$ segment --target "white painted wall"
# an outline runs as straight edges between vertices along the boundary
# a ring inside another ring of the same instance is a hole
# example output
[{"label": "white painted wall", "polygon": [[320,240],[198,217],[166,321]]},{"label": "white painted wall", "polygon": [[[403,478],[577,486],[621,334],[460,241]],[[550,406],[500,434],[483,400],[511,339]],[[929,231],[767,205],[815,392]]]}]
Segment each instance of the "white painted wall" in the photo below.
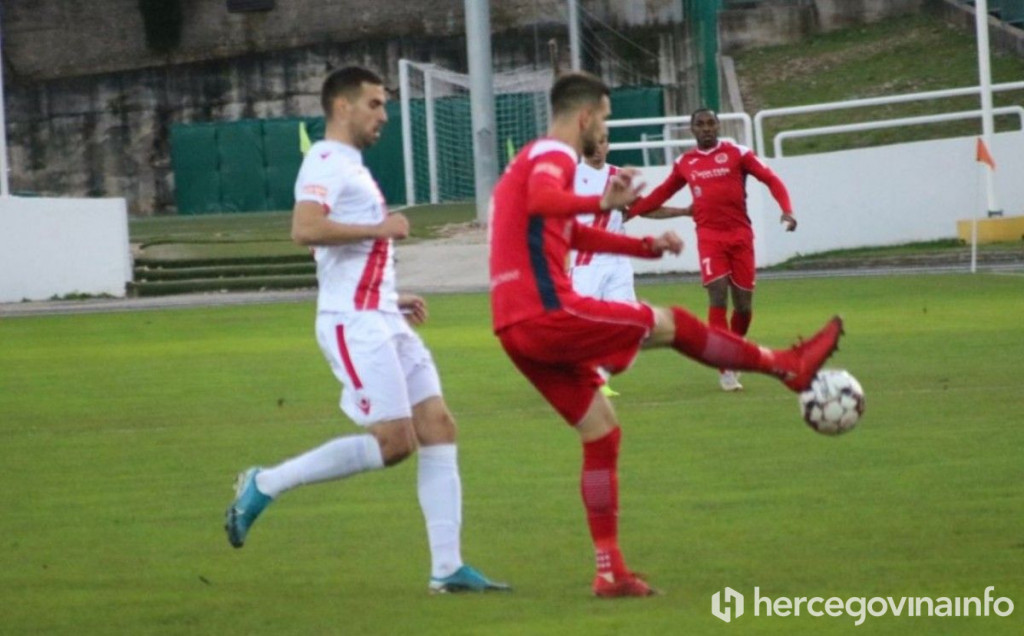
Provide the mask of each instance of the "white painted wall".
[{"label": "white painted wall", "polygon": [[132,280],[132,266],[128,234],[127,209],[125,199],[77,199],[0,197],[0,302],[16,302],[24,300],[40,300],[75,293],[124,297],[126,283]]},{"label": "white painted wall", "polygon": [[[755,233],[756,262],[759,268],[776,264],[798,255],[852,247],[888,245],[956,237],[956,221],[987,213],[981,164],[975,162],[975,137],[929,141],[764,160],[780,175],[790,192],[799,225],[797,231],[788,235],[778,223],[779,209],[765,186],[751,177],[747,182],[748,206]],[[997,163],[995,191],[1006,216],[1024,215],[1024,131],[995,134],[992,151]],[[626,224],[628,233],[635,235],[658,234],[671,227],[687,241],[685,254],[656,261],[634,260],[637,273],[698,272],[694,226],[688,218],[659,221],[638,218]],[[667,177],[668,167],[648,167],[641,170],[649,191]],[[688,205],[691,200],[688,186],[669,201],[669,205]]]}]

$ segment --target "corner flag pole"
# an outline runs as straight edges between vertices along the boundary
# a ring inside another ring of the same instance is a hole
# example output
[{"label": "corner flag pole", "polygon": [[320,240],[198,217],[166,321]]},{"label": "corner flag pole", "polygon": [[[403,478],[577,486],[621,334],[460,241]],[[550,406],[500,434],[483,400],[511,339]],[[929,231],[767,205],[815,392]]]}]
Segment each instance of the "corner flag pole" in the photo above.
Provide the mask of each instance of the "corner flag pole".
[{"label": "corner flag pole", "polygon": [[[977,39],[979,75],[980,80],[983,140],[984,144],[991,153],[993,147],[992,143],[994,131],[992,86],[988,24],[988,0],[977,0],[975,4],[975,16]],[[993,171],[985,166],[986,189],[988,210],[988,216],[1003,216],[998,204],[995,188]]]},{"label": "corner flag pole", "polygon": [[[9,188],[8,159],[5,111],[5,101],[3,87],[3,67],[2,22],[0,22],[0,196],[5,198],[10,196]],[[0,19],[2,19],[2,12],[0,12]]]}]

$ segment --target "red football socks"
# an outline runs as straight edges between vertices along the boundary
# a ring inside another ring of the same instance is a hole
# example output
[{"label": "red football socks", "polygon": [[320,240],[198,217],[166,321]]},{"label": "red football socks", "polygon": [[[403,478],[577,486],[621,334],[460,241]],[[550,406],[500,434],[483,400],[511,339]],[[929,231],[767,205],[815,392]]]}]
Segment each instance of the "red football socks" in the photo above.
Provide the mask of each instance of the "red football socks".
[{"label": "red football socks", "polygon": [[617,464],[622,429],[616,428],[611,432],[599,439],[583,444],[583,467],[581,481],[581,492],[590,531],[595,548],[598,575],[610,575],[617,578],[628,574],[617,540],[618,493]]},{"label": "red football socks", "polygon": [[712,327],[718,328],[722,330],[729,330],[729,324],[727,318],[727,310],[725,307],[713,306],[709,306],[708,313],[708,320],[707,324]]},{"label": "red football socks", "polygon": [[728,331],[708,327],[692,314],[679,307],[671,307],[675,324],[675,335],[671,346],[681,353],[708,366],[731,369],[770,372],[773,368],[773,355],[770,350],[758,346]]},{"label": "red football socks", "polygon": [[730,329],[732,333],[741,336],[745,336],[749,329],[750,324],[752,320],[752,312],[742,312],[734,310],[731,317],[730,324]]}]

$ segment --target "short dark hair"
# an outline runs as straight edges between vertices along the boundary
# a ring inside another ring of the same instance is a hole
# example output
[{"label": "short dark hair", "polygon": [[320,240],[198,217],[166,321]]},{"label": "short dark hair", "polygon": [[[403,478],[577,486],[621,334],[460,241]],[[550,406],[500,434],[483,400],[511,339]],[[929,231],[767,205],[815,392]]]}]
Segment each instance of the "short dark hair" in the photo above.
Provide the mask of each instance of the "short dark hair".
[{"label": "short dark hair", "polygon": [[700,107],[691,113],[690,118],[691,124],[698,114],[703,113],[707,113],[711,114],[714,118],[717,123],[719,120],[717,113],[713,109],[706,107]]},{"label": "short dark hair", "polygon": [[361,90],[362,84],[383,85],[383,79],[374,72],[362,67],[350,66],[332,72],[324,81],[321,92],[321,103],[325,116],[330,117],[334,99],[341,96],[351,99],[357,98]]},{"label": "short dark hair", "polygon": [[550,101],[552,109],[552,115],[556,117],[573,111],[584,105],[597,105],[605,95],[610,97],[610,89],[602,80],[595,76],[584,72],[572,72],[560,76],[553,85],[550,94]]}]

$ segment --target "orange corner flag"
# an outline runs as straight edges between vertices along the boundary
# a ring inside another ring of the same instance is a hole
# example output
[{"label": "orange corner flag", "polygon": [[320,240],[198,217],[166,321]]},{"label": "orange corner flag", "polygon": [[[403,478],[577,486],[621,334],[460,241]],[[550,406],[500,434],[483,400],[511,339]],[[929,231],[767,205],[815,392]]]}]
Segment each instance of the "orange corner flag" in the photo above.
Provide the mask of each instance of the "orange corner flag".
[{"label": "orange corner flag", "polygon": [[987,164],[992,170],[996,170],[996,164],[994,160],[982,138],[977,138],[976,155],[976,161]]}]

